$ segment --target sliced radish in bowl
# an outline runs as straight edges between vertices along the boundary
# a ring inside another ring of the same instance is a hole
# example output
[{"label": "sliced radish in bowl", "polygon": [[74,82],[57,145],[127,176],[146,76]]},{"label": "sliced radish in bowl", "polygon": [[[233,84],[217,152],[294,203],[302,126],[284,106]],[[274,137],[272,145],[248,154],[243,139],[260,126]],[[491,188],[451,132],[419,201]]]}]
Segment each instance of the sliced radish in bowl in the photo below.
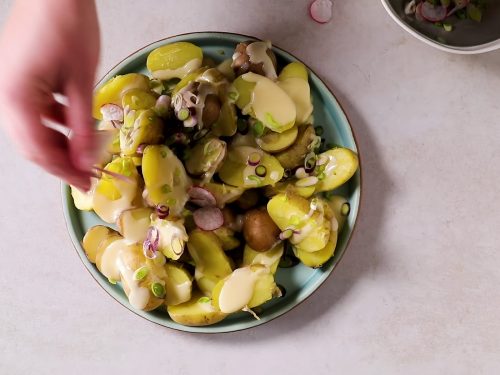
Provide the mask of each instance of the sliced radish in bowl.
[{"label": "sliced radish in bowl", "polygon": [[219,208],[215,207],[203,207],[193,212],[193,218],[196,225],[201,229],[207,231],[211,231],[220,228],[224,223],[224,218],[222,212]]},{"label": "sliced radish in bowl", "polygon": [[447,7],[443,6],[435,6],[430,3],[426,2],[424,2],[421,7],[420,9],[420,13],[425,20],[432,22],[438,22],[442,21],[446,18],[448,13],[447,11]]},{"label": "sliced radish in bowl", "polygon": [[188,190],[188,194],[190,198],[190,201],[198,206],[203,207],[216,206],[217,202],[215,196],[208,190],[202,187],[198,186],[193,186]]}]

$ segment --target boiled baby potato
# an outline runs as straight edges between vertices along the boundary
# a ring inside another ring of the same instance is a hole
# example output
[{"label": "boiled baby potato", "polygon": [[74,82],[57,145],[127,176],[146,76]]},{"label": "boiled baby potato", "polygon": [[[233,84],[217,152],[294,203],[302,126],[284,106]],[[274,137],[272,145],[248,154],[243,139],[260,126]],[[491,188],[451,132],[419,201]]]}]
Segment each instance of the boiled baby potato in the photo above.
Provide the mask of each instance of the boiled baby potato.
[{"label": "boiled baby potato", "polygon": [[82,244],[87,257],[91,263],[96,263],[96,258],[99,250],[99,246],[104,240],[117,233],[117,232],[110,228],[102,225],[97,225],[90,228],[83,237]]},{"label": "boiled baby potato", "polygon": [[296,61],[290,63],[283,68],[278,77],[279,82],[280,81],[284,81],[290,78],[299,78],[306,81],[308,80],[308,72],[306,66],[300,62]]},{"label": "boiled baby potato", "polygon": [[190,300],[187,302],[174,306],[168,306],[167,311],[172,320],[180,324],[187,326],[205,326],[217,323],[223,320],[228,315],[219,311],[212,306],[209,299],[205,297],[199,292],[194,292]]},{"label": "boiled baby potato", "polygon": [[290,180],[285,182],[280,182],[273,186],[266,186],[265,190],[265,194],[267,197],[271,197],[277,194],[282,193],[290,192],[298,195],[304,198],[308,198],[312,196],[315,192],[315,186],[299,186],[301,187],[295,185],[296,180]]},{"label": "boiled baby potato", "polygon": [[280,228],[277,226],[269,215],[265,207],[262,208],[250,210],[245,213],[243,227],[243,235],[247,244],[256,251],[265,251],[269,250],[276,245],[279,240]]},{"label": "boiled baby potato", "polygon": [[212,134],[217,137],[230,137],[234,136],[237,130],[237,116],[234,104],[226,99],[222,104],[219,116],[216,122],[212,126]]},{"label": "boiled baby potato", "polygon": [[[256,148],[245,146],[239,146],[229,148],[227,157],[219,171],[219,176],[224,183],[238,187],[247,188],[260,187],[268,185],[273,185],[279,181],[283,176],[284,171],[277,159],[261,150]],[[259,165],[264,167],[264,175],[258,176],[256,166],[248,165],[248,161],[251,156],[257,156],[260,160]]]},{"label": "boiled baby potato", "polygon": [[335,195],[327,197],[328,204],[332,211],[337,221],[338,225],[338,232],[340,233],[350,212],[350,206],[349,201],[344,197]]},{"label": "boiled baby potato", "polygon": [[140,89],[132,89],[127,91],[126,91],[122,97],[122,108],[130,110],[142,110],[151,109],[156,105],[157,96],[153,92]]},{"label": "boiled baby potato", "polygon": [[231,203],[239,199],[245,190],[242,188],[236,187],[222,183],[213,182],[209,182],[204,185],[204,189],[205,188],[213,194],[217,202],[218,207],[222,208],[227,204]]},{"label": "boiled baby potato", "polygon": [[274,153],[282,151],[286,149],[292,145],[295,141],[297,137],[298,133],[298,128],[295,126],[290,129],[282,133],[278,133],[270,131],[262,136],[260,137],[256,137],[256,142],[263,150],[267,152]]},{"label": "boiled baby potato", "polygon": [[157,144],[161,142],[163,135],[163,124],[161,119],[157,115],[155,111],[151,109],[145,110],[133,110],[125,114],[124,123],[120,130],[120,147],[123,155],[132,155],[136,153],[140,144]]},{"label": "boiled baby potato", "polygon": [[[71,192],[75,207],[80,210],[85,211],[89,211],[93,210],[93,197],[94,191],[93,187],[87,192],[81,190],[73,186],[70,186]],[[96,184],[97,180],[92,179],[92,186]]]},{"label": "boiled baby potato", "polygon": [[284,246],[283,242],[279,242],[279,243],[269,250],[263,252],[254,250],[247,244],[244,249],[242,266],[247,266],[256,264],[260,264],[270,268],[272,274],[275,274],[281,258],[284,252]]},{"label": "boiled baby potato", "polygon": [[276,291],[277,286],[274,281],[274,278],[269,268],[260,264],[257,264],[236,269],[224,279],[219,281],[213,290],[212,299],[212,305],[217,309],[225,313],[233,313],[248,308],[259,306],[272,298]]},{"label": "boiled baby potato", "polygon": [[152,208],[146,207],[142,208],[135,208],[122,212],[119,217],[117,223],[118,228],[121,235],[128,240],[135,243],[142,243],[146,239],[147,231],[151,224],[151,214],[154,212]]},{"label": "boiled baby potato", "polygon": [[323,202],[316,199],[314,203],[293,193],[281,193],[270,199],[267,205],[267,209],[270,216],[282,231],[291,230],[295,231],[289,240],[293,245],[300,246],[303,250],[311,252],[319,250],[325,247],[328,241],[330,234],[330,222],[323,213]]},{"label": "boiled baby potato", "polygon": [[134,89],[138,89],[146,91],[149,91],[149,78],[144,75],[136,73],[130,73],[123,75],[119,75],[113,78],[97,89],[94,94],[92,115],[95,119],[102,120],[102,115],[100,109],[104,104],[115,104],[121,106],[122,104],[122,96],[129,90]]},{"label": "boiled baby potato", "polygon": [[99,217],[106,222],[111,223],[115,223],[121,213],[126,210],[132,208],[134,200],[136,199],[140,177],[132,160],[130,157],[119,157],[110,162],[104,169],[113,173],[123,176],[123,178],[118,178],[107,173],[103,173],[96,186],[93,198],[93,206],[94,210]]},{"label": "boiled baby potato", "polygon": [[229,251],[234,249],[240,246],[240,241],[234,236],[235,232],[229,228],[223,226],[213,231],[213,232],[219,239],[221,243],[222,247],[224,251]]},{"label": "boiled baby potato", "polygon": [[182,163],[168,147],[163,145],[152,145],[146,147],[143,153],[142,170],[147,193],[146,199],[150,205],[164,205],[169,207],[171,215],[179,217],[188,199],[187,189],[191,186],[191,181],[186,172]]},{"label": "boiled baby potato", "polygon": [[188,301],[191,299],[192,285],[192,279],[190,274],[180,265],[173,263],[166,263],[165,266],[167,277],[165,281],[165,289],[166,293],[165,298],[165,304],[168,306],[174,306]]},{"label": "boiled baby potato", "polygon": [[309,267],[315,268],[319,268],[331,258],[334,254],[337,242],[337,231],[330,231],[330,237],[328,242],[324,248],[320,250],[312,252],[307,251],[303,250],[299,247],[293,247],[294,254],[303,264]]},{"label": "boiled baby potato", "polygon": [[189,240],[187,244],[189,253],[194,261],[195,265],[195,278],[200,289],[205,295],[210,296],[215,285],[232,272],[231,262],[224,252],[220,242],[216,235],[211,232],[199,230],[194,230],[189,235]]},{"label": "boiled baby potato", "polygon": [[295,123],[296,115],[296,107],[293,101],[287,93],[277,84],[269,78],[251,72],[238,77],[233,83],[233,88],[237,93],[237,97],[236,104],[243,112],[262,122],[263,125],[273,131],[281,133],[293,127]]},{"label": "boiled baby potato", "polygon": [[324,171],[325,178],[319,181],[316,185],[316,192],[322,192],[332,190],[342,185],[350,179],[354,175],[358,168],[359,164],[359,160],[357,154],[351,150],[346,148],[342,148],[338,147],[327,151],[319,155],[319,158],[326,157],[327,161]]},{"label": "boiled baby potato", "polygon": [[200,47],[188,42],[174,42],[176,43],[167,44],[152,51],[148,56],[146,64],[153,77],[162,80],[168,80],[174,78],[182,79],[188,74],[201,67],[203,57],[203,53]]},{"label": "boiled baby potato", "polygon": [[190,149],[190,156],[185,162],[186,169],[191,175],[198,176],[206,174],[205,180],[210,180],[213,175],[221,165],[226,155],[226,142],[223,141],[215,137],[205,137],[204,139],[197,143],[194,147]]},{"label": "boiled baby potato", "polygon": [[305,157],[310,151],[310,146],[316,136],[314,128],[312,125],[306,125],[298,127],[298,134],[295,142],[288,148],[274,155],[285,169],[292,169],[303,165]]},{"label": "boiled baby potato", "polygon": [[183,220],[168,220],[155,217],[151,222],[151,226],[157,229],[159,237],[158,250],[166,257],[173,260],[178,260],[182,255],[184,251],[185,245],[188,239],[188,236],[185,229]]},{"label": "boiled baby potato", "polygon": [[206,67],[202,67],[191,72],[182,78],[174,87],[172,91],[172,97],[189,84],[194,81],[205,71],[208,69]]}]

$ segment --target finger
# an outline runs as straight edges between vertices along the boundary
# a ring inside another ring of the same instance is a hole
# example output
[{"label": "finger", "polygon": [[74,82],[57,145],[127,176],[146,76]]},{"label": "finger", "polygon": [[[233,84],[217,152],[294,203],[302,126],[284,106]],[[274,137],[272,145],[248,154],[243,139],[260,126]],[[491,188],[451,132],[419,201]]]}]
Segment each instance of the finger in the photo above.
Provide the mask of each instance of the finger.
[{"label": "finger", "polygon": [[50,173],[59,177],[65,181],[82,189],[88,189],[90,186],[90,175],[74,167],[69,156],[69,147],[67,138],[63,135],[53,130],[46,127],[41,123],[40,110],[32,103],[24,99],[25,100],[17,100],[12,103],[7,114],[10,119],[8,128],[7,129],[23,156],[37,164]]},{"label": "finger", "polygon": [[88,80],[81,79],[69,81],[65,88],[65,92],[69,101],[69,105],[66,109],[66,115],[67,125],[71,130],[71,134],[69,144],[70,155],[74,165],[83,171],[89,171],[96,160],[98,149],[97,151],[95,123],[91,116],[92,110],[92,79]]}]

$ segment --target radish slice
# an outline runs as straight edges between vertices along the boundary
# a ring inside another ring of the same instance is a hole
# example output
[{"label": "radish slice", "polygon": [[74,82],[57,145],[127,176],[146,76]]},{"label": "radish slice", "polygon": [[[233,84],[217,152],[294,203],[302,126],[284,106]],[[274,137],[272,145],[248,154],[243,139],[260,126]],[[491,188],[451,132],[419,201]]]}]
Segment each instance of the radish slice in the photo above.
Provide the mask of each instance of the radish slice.
[{"label": "radish slice", "polygon": [[101,105],[100,111],[103,116],[103,120],[106,121],[118,121],[122,122],[124,118],[124,112],[122,108],[115,104],[109,103],[102,106]]},{"label": "radish slice", "polygon": [[443,20],[447,17],[448,11],[447,13],[447,8],[444,6],[435,6],[428,2],[424,2],[422,5],[421,9],[421,13],[422,17],[428,21],[433,22],[439,22]]},{"label": "radish slice", "polygon": [[217,204],[216,199],[212,193],[208,190],[204,188],[197,186],[193,186],[188,190],[188,194],[191,202],[201,207],[205,207],[214,206]]},{"label": "radish slice", "polygon": [[314,0],[310,5],[309,12],[312,19],[317,22],[323,24],[328,23],[332,18],[332,13],[333,2],[330,0]]},{"label": "radish slice", "polygon": [[422,15],[422,3],[419,3],[416,8],[415,15],[416,20],[420,22],[425,21],[425,20]]},{"label": "radish slice", "polygon": [[211,231],[219,228],[223,225],[224,221],[222,212],[219,208],[215,207],[203,207],[193,212],[193,218],[196,225],[201,229],[207,231]]}]

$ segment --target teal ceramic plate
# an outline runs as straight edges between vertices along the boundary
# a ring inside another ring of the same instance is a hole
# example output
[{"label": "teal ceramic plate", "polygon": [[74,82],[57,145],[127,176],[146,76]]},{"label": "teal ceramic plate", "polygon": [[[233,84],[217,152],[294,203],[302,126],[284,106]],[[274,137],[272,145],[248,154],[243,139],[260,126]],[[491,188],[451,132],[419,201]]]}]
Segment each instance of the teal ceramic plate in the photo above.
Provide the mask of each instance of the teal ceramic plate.
[{"label": "teal ceramic plate", "polygon": [[[300,264],[293,267],[279,269],[276,276],[276,282],[285,288],[286,293],[283,297],[273,300],[262,306],[259,320],[255,320],[249,313],[240,313],[230,316],[218,324],[205,327],[189,327],[180,325],[172,321],[165,311],[144,312],[135,310],[130,306],[124,293],[119,285],[112,285],[88,260],[81,245],[81,241],[87,229],[95,224],[105,224],[92,212],[81,212],[75,208],[68,185],[62,185],[63,208],[70,236],[80,258],[93,277],[106,292],[126,308],[140,316],[159,325],[183,331],[206,333],[228,332],[250,328],[267,322],[287,312],[310,296],[328,277],[339,262],[345,251],[354,228],[359,209],[361,190],[361,177],[359,171],[343,188],[342,194],[348,197],[351,205],[351,212],[340,236],[334,257],[320,269],[311,269]],[[181,35],[161,40],[145,47],[126,58],[103,77],[99,84],[106,82],[115,75],[133,72],[147,73],[146,64],[147,55],[154,49],[168,43],[180,41],[189,41],[201,47],[205,55],[218,62],[231,57],[235,46],[239,42],[255,38],[236,34],[213,32],[200,32]],[[325,136],[329,142],[347,147],[357,151],[357,145],[347,118],[337,100],[316,74],[310,71],[310,82],[313,98],[315,124],[324,126]],[[280,66],[298,59],[279,48],[274,48]]]}]

